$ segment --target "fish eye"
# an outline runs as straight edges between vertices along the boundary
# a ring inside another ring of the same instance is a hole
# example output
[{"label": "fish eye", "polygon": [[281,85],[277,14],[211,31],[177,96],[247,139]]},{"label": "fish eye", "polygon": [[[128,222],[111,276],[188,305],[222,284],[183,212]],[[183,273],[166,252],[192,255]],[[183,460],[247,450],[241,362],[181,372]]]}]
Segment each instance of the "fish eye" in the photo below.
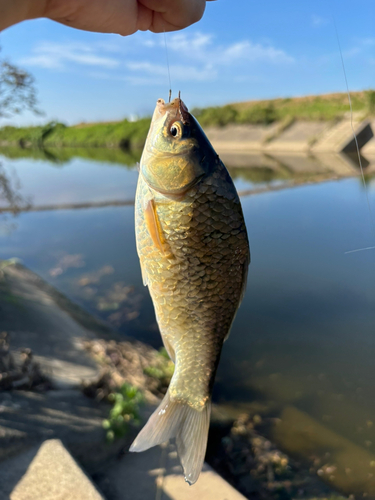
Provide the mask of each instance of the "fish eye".
[{"label": "fish eye", "polygon": [[183,133],[184,133],[184,129],[183,125],[179,122],[174,122],[171,126],[169,130],[170,134],[174,137],[177,138],[182,137]]}]

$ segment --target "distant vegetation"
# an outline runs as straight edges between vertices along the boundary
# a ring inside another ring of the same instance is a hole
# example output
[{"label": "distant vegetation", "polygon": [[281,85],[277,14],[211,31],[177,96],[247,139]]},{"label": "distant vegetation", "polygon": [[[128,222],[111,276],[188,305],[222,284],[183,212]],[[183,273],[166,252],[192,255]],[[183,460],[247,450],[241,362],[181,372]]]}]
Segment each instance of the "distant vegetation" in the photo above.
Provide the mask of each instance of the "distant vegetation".
[{"label": "distant vegetation", "polygon": [[[326,95],[279,99],[264,101],[254,101],[238,103],[219,107],[212,107],[201,109],[194,109],[192,112],[200,122],[202,126],[224,126],[228,124],[262,124],[266,125],[276,121],[289,120],[297,120],[328,121],[341,119],[349,110],[348,96],[344,93]],[[362,112],[366,114],[375,114],[375,90],[351,93],[353,112]]]},{"label": "distant vegetation", "polygon": [[[75,147],[90,147],[121,148],[127,151],[137,151],[143,147],[149,126],[150,118],[143,118],[136,121],[123,120],[122,122],[82,124],[70,127],[54,121],[43,126],[29,127],[14,127],[8,126],[0,129],[0,146],[13,146],[45,148]],[[331,121],[340,119],[349,111],[348,96],[344,93],[327,95],[245,102],[232,104],[220,107],[211,107],[202,109],[198,108],[191,110],[203,127],[213,126],[221,127],[231,124],[258,124],[267,125],[277,121],[306,120]],[[375,90],[351,93],[353,111],[369,115],[375,115]]]},{"label": "distant vegetation", "polygon": [[148,131],[150,120],[148,117],[134,122],[124,120],[120,122],[108,123],[82,124],[70,127],[58,122],[53,122],[49,123],[44,126],[28,127],[17,127],[7,126],[0,129],[0,145],[12,145],[17,144],[24,147],[120,147],[126,150],[134,150],[142,148]]}]

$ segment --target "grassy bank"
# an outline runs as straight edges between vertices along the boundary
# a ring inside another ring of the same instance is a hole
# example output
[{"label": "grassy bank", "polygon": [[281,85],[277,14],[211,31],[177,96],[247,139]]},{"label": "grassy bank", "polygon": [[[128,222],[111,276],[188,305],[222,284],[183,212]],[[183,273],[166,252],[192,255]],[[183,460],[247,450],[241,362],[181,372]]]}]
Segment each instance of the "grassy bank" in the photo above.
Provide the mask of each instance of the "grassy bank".
[{"label": "grassy bank", "polygon": [[24,147],[42,147],[46,148],[61,147],[110,147],[115,148],[120,147],[126,150],[136,150],[142,148],[148,131],[150,120],[145,118],[134,122],[126,120],[120,122],[108,123],[82,124],[69,127],[63,124],[54,122],[48,124],[44,126],[28,127],[17,127],[7,126],[0,129],[0,145],[6,146],[17,145]]},{"label": "grassy bank", "polygon": [[[349,110],[348,97],[346,93],[332,94],[294,98],[283,98],[271,100],[242,102],[220,107],[212,107],[193,110],[193,114],[198,118],[202,126],[224,126],[231,123],[244,124],[267,124],[288,119],[316,121],[329,121],[342,119]],[[369,89],[368,91],[356,92],[351,93],[353,112],[360,112],[366,115],[375,115],[375,91]]]},{"label": "grassy bank", "polygon": [[[14,127],[8,126],[0,129],[0,146],[11,146],[55,148],[64,147],[90,147],[121,148],[128,151],[142,148],[147,134],[150,118],[144,118],[137,121],[131,122],[125,119],[121,122],[81,124],[69,127],[57,122],[51,122],[44,126],[28,127]],[[196,108],[191,111],[198,118],[203,127],[214,126],[222,127],[231,124],[269,124],[273,122],[298,119],[302,120],[325,121],[339,120],[349,111],[348,96],[344,93],[337,93],[318,96],[314,96],[235,103],[220,107]],[[375,115],[375,90],[351,93],[353,111],[368,115]]]}]

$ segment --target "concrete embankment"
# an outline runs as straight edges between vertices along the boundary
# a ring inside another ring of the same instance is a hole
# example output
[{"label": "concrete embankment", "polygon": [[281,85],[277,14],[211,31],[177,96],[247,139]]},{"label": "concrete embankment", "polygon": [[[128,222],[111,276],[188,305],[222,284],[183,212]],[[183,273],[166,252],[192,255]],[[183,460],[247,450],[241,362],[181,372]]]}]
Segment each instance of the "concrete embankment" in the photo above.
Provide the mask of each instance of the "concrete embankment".
[{"label": "concrete embankment", "polygon": [[266,153],[283,153],[287,152],[300,153],[338,153],[343,152],[348,153],[357,151],[353,134],[354,129],[360,149],[364,147],[373,137],[374,122],[363,120],[358,116],[354,116],[352,124],[350,118],[343,119],[338,122],[328,122],[294,121],[275,123],[268,126],[256,125],[229,125],[220,129],[208,127],[206,131],[208,137],[219,154],[226,153],[252,153],[262,151]]},{"label": "concrete embankment", "polygon": [[[139,429],[132,426],[127,435],[111,445],[106,443],[102,421],[108,417],[109,405],[83,396],[80,385],[98,377],[100,368],[83,348],[84,341],[95,339],[124,339],[75,305],[36,275],[22,266],[8,261],[0,261],[0,332],[6,330],[9,334],[11,351],[0,349],[0,368],[13,363],[23,348],[32,348],[34,358],[52,381],[54,389],[43,392],[20,390],[0,391],[0,500],[53,499],[97,500],[106,498],[110,500],[165,498],[180,500],[187,498],[205,500],[244,500],[244,497],[207,466],[193,490],[185,483],[173,449],[157,447],[143,454],[128,454],[127,450]],[[144,418],[148,417],[153,408],[148,406],[143,413]],[[130,354],[134,358],[140,354],[135,346]],[[144,350],[155,351],[150,347],[143,345]],[[0,371],[0,376],[9,375]],[[139,343],[132,341],[138,348]]]},{"label": "concrete embankment", "polygon": [[[109,329],[76,306],[33,273],[21,266],[2,262],[0,266],[0,331],[7,329],[13,342],[13,355],[22,347],[33,347],[36,359],[53,380],[56,389],[41,393],[26,391],[0,391],[0,500],[53,499],[74,499],[142,500],[146,498],[217,500],[241,500],[245,498],[207,465],[197,484],[190,488],[185,484],[173,445],[157,447],[140,454],[130,454],[126,451],[139,429],[131,428],[125,438],[110,446],[105,443],[102,421],[108,414],[108,405],[85,397],[78,387],[80,380],[90,380],[98,374],[98,367],[82,348],[83,340],[116,337]],[[249,401],[247,406],[215,408],[214,416],[224,422],[231,422],[241,414],[250,412],[250,406],[258,412],[268,412],[271,436],[285,450],[309,462],[313,456],[319,464],[318,475],[331,486],[347,494],[375,496],[375,485],[372,472],[375,462],[375,456],[349,438],[332,431],[322,422],[298,409],[298,399],[305,389],[298,381],[287,379],[281,384],[266,376],[252,379],[254,394],[261,393],[261,403]],[[320,399],[319,415],[331,414],[336,411],[345,426],[361,411],[357,403],[334,401],[328,396]],[[144,420],[148,417],[153,408],[149,407],[144,410]],[[265,401],[271,401],[268,410]]]},{"label": "concrete embankment", "polygon": [[[366,157],[368,156],[375,159],[375,137],[373,137],[363,146],[362,151],[362,152]],[[370,122],[370,125],[373,131],[375,131],[375,119]]]}]

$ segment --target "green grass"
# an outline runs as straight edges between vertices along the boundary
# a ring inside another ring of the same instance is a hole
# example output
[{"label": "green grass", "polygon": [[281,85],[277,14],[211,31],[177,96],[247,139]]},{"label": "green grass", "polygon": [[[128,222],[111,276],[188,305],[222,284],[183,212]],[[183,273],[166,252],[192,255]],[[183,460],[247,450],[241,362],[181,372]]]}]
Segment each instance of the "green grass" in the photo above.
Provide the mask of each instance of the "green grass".
[{"label": "green grass", "polygon": [[116,148],[121,147],[126,150],[136,150],[143,147],[148,131],[150,120],[147,118],[132,122],[125,120],[115,123],[100,123],[74,126],[68,127],[63,124],[57,123],[51,123],[44,126],[32,127],[14,127],[8,126],[0,129],[0,145],[20,145],[26,147],[42,147],[46,148],[61,147],[108,147]]},{"label": "green grass", "polygon": [[159,389],[166,388],[169,384],[171,379],[174,372],[175,365],[170,359],[168,354],[164,347],[160,349],[155,361],[151,365],[144,368],[144,373],[149,376],[155,379],[159,382]]},{"label": "green grass", "polygon": [[[28,127],[17,127],[7,126],[0,129],[0,146],[11,146],[36,147],[48,149],[64,147],[80,148],[84,147],[107,148],[121,148],[128,151],[136,151],[143,147],[147,134],[151,118],[144,118],[134,122],[124,120],[119,122],[82,124],[69,127],[57,122],[51,122],[44,126]],[[266,125],[276,122],[283,122],[288,123],[295,120],[330,121],[342,119],[349,111],[348,97],[346,93],[339,93],[315,96],[235,103],[219,107],[196,108],[191,111],[197,118],[203,127],[213,126],[222,127],[231,124],[259,124]],[[351,93],[353,112],[361,112],[364,116],[375,115],[375,90],[364,91]]]},{"label": "green grass", "polygon": [[113,405],[109,413],[108,419],[103,421],[103,427],[106,431],[106,435],[108,442],[113,442],[115,438],[122,437],[127,433],[130,423],[140,423],[139,409],[144,400],[142,392],[133,386],[124,383],[122,386],[108,396],[109,402]]},{"label": "green grass", "polygon": [[[266,125],[277,121],[292,120],[331,121],[343,118],[345,114],[349,112],[349,105],[347,93],[334,94],[296,98],[277,99],[264,101],[253,101],[230,104],[222,107],[213,107],[201,109],[197,108],[192,111],[203,126],[224,126],[231,123],[244,124],[262,124]],[[356,92],[351,93],[353,112],[361,112],[367,115],[375,115],[375,90]]]}]

